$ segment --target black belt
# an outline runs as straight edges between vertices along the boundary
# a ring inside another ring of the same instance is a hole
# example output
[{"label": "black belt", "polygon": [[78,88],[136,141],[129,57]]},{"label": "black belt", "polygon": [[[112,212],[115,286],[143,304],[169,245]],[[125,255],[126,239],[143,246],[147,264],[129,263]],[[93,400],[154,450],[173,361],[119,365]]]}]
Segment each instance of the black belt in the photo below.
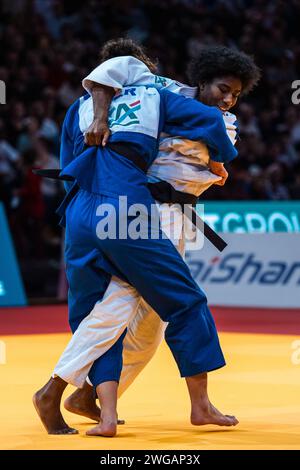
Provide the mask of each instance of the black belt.
[{"label": "black belt", "polygon": [[48,178],[53,179],[65,181],[75,181],[74,177],[66,175],[64,176],[60,176],[61,169],[33,169],[32,172],[37,175]]},{"label": "black belt", "polygon": [[194,195],[175,190],[175,189],[170,183],[163,181],[159,182],[153,183],[148,183],[148,187],[154,199],[164,203],[180,204],[183,212],[192,222],[198,229],[202,231],[207,239],[221,252],[226,248],[227,244],[197,213],[194,208],[186,208],[185,205],[194,205],[198,202],[198,197]]},{"label": "black belt", "polygon": [[[165,182],[159,182],[155,183],[148,183],[148,187],[153,197],[160,202],[171,203],[176,203],[180,204],[183,210],[185,204],[195,205],[198,199],[196,196],[178,191],[169,183]],[[188,218],[192,221],[193,224],[203,232],[205,236],[219,251],[223,251],[227,245],[227,244],[197,213],[193,208],[189,210],[184,211]],[[108,143],[107,147],[123,156],[134,163],[139,168],[146,173],[147,169],[147,164],[138,154],[133,148],[124,143]],[[66,181],[74,181],[74,178],[70,176],[60,176],[61,169],[36,169],[32,172],[39,176]]]},{"label": "black belt", "polygon": [[137,150],[132,145],[128,145],[128,143],[118,142],[114,143],[108,143],[106,146],[110,149],[123,156],[134,163],[134,164],[144,172],[146,173],[148,168],[148,166],[145,160],[140,156],[139,155]]},{"label": "black belt", "polygon": [[[145,173],[147,172],[147,163],[139,156],[137,151],[131,146],[126,143],[117,142],[115,143],[108,143],[107,146],[110,149],[123,156],[132,162]],[[74,181],[74,177],[66,175],[64,176],[60,176],[60,172],[63,170],[57,169],[34,169],[33,173],[43,177],[65,181]],[[86,144],[85,149],[89,148]]]},{"label": "black belt", "polygon": [[221,252],[226,248],[227,244],[224,239],[217,234],[197,213],[193,207],[185,207],[184,204],[180,204],[182,208],[183,213],[192,221],[193,225],[203,232],[204,236]]},{"label": "black belt", "polygon": [[169,183],[165,181],[160,181],[153,183],[148,183],[148,187],[153,197],[160,202],[186,204],[191,204],[193,205],[197,203],[198,197],[194,195],[175,190],[175,188]]}]

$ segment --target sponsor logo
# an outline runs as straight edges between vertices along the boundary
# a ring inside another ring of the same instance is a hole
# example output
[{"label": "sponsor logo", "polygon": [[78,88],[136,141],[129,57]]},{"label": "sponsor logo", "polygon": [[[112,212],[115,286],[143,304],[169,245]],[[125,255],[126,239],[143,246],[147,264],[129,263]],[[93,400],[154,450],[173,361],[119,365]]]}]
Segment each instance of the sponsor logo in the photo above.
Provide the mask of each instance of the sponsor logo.
[{"label": "sponsor logo", "polygon": [[110,127],[115,125],[124,126],[124,127],[140,123],[136,112],[141,109],[140,100],[137,100],[129,104],[125,103],[120,103],[116,106],[114,106],[110,109],[109,118],[108,122]]},{"label": "sponsor logo", "polygon": [[291,211],[287,213],[276,211],[265,214],[252,211],[241,213],[233,211],[222,214],[215,212],[211,212],[208,205],[206,205],[205,220],[214,230],[226,233],[263,233],[286,232],[293,233],[300,232],[300,218],[298,213],[294,211]]},{"label": "sponsor logo", "polygon": [[155,76],[155,84],[158,84],[162,86],[163,87],[167,86],[167,79],[165,77],[159,76]]},{"label": "sponsor logo", "polygon": [[259,257],[253,253],[234,252],[222,257],[213,257],[208,263],[200,260],[194,260],[187,254],[187,259],[192,275],[199,283],[222,284],[230,284],[236,285],[240,283],[251,285],[256,284],[265,286],[270,285],[286,286],[287,285],[300,285],[300,262],[287,262],[283,259],[267,261],[259,259]]}]

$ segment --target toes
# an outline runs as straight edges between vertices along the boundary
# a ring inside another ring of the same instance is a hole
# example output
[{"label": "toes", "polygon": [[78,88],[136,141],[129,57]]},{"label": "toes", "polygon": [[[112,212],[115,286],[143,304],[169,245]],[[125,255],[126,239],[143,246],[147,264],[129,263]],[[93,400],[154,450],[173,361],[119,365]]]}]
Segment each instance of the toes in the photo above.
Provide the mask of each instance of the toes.
[{"label": "toes", "polygon": [[230,416],[226,415],[226,424],[224,425],[229,426],[234,426],[238,424],[238,420],[233,416]]},{"label": "toes", "polygon": [[87,431],[86,430],[86,435],[91,436],[114,437],[116,434],[116,428],[114,427],[108,428],[110,427],[106,427],[100,426],[102,427],[95,427]]},{"label": "toes", "polygon": [[101,430],[96,427],[86,431],[86,435],[93,436],[100,435]]},{"label": "toes", "polygon": [[235,416],[233,415],[224,415],[229,418],[233,424],[234,425],[238,424],[239,422]]},{"label": "toes", "polygon": [[77,430],[73,428],[64,428],[66,429],[62,429],[58,434],[71,435],[78,434],[78,430]]},{"label": "toes", "polygon": [[232,420],[237,420],[235,416],[233,415],[224,415],[227,417]]},{"label": "toes", "polygon": [[71,428],[67,427],[69,428],[64,428],[57,430],[48,432],[50,433],[48,434],[61,435],[71,435],[78,434],[78,430],[74,429],[75,428]]},{"label": "toes", "polygon": [[74,428],[69,428],[67,429],[65,434],[78,434],[78,430],[77,430]]}]

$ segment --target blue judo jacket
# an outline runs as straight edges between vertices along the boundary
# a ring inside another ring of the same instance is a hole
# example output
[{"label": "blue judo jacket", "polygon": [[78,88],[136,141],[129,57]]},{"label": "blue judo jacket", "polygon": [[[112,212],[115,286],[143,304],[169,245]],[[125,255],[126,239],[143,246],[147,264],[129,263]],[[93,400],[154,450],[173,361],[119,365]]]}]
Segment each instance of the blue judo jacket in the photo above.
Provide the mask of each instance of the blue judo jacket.
[{"label": "blue judo jacket", "polygon": [[[107,147],[84,147],[84,134],[93,120],[93,109],[92,98],[88,95],[80,98],[68,109],[63,125],[61,147],[61,175],[71,176],[75,179],[77,187],[92,193],[113,196],[127,195],[129,201],[137,201],[141,202],[149,197],[146,174],[131,161],[127,158],[109,149],[109,143],[120,143],[128,145],[149,167],[157,155],[160,132],[165,132],[172,136],[180,136],[192,140],[204,142],[208,147],[211,159],[218,162],[228,162],[237,156],[237,151],[227,135],[222,113],[218,109],[205,105],[194,99],[175,94],[165,89],[157,89],[151,86],[140,86],[136,87],[126,87],[119,91],[112,101],[109,116],[109,124],[111,132]],[[75,190],[68,182],[67,188],[70,192],[60,209],[61,215]]]}]

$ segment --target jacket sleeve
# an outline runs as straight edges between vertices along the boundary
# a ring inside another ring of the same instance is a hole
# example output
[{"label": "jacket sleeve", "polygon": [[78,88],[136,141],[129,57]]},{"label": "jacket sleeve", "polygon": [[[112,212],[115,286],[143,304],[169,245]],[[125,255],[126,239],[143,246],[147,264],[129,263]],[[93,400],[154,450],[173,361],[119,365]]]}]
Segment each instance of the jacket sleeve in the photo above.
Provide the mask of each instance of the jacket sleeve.
[{"label": "jacket sleeve", "polygon": [[225,163],[232,160],[237,156],[237,152],[227,134],[226,129],[221,111],[211,106],[207,106],[196,100],[172,93],[167,90],[160,90],[162,103],[161,110],[163,110],[163,131],[173,136],[178,136],[192,140],[205,142],[209,149],[210,157],[213,161]]},{"label": "jacket sleeve", "polygon": [[128,86],[142,84],[148,84],[153,83],[153,75],[145,64],[141,61],[131,56],[123,56],[110,59],[104,62],[94,69],[88,76],[83,79],[82,84],[89,94],[90,93],[92,82],[118,89],[122,89],[124,86]]},{"label": "jacket sleeve", "polygon": [[[60,168],[63,169],[74,159],[74,146],[73,131],[75,114],[78,114],[78,108],[79,102],[76,101],[68,110],[64,119],[62,129],[60,147]],[[64,182],[65,188],[67,192],[73,184],[69,182]]]}]

